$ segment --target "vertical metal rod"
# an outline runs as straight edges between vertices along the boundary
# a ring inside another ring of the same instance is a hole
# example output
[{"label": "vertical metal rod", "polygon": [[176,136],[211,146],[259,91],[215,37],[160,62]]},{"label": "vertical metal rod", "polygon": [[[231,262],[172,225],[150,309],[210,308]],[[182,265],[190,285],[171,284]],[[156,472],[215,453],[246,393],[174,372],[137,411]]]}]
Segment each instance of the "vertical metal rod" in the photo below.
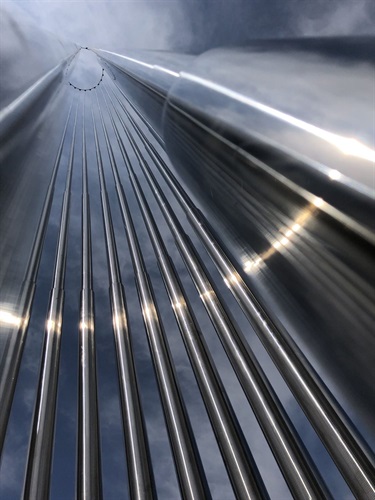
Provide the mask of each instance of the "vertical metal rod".
[{"label": "vertical metal rod", "polygon": [[134,363],[130,333],[127,321],[127,314],[124,290],[122,285],[112,221],[104,177],[102,160],[93,111],[92,112],[93,127],[100,185],[100,192],[102,208],[109,273],[111,306],[118,367],[123,422],[130,494],[131,498],[135,500],[151,500],[156,498],[156,494],[143,414],[142,412]]},{"label": "vertical metal rod", "polygon": [[353,493],[360,498],[371,498],[375,493],[375,457],[350,420],[304,355],[286,331],[282,331],[275,326],[239,274],[209,229],[204,218],[195,207],[152,144],[146,140],[147,149],[164,179],[185,212],[190,222],[205,246],[217,268],[250,322],[286,382],[340,471]]},{"label": "vertical metal rod", "polygon": [[[242,334],[231,318],[231,314],[227,309],[209,275],[201,258],[197,253],[167,201],[131,133],[128,131],[127,135],[130,142],[133,147],[140,166],[173,235],[178,248],[213,324],[252,408],[265,435],[289,487],[296,499],[305,496],[312,498],[330,497],[324,483],[302,443],[298,435],[275,393],[268,382],[267,378]],[[121,106],[130,121],[134,124],[126,109]],[[141,133],[137,135],[144,141]],[[121,120],[122,126],[126,124]]]},{"label": "vertical metal rod", "polygon": [[1,457],[6,431],[21,361],[35,292],[37,275],[46,231],[53,197],[56,178],[59,167],[68,125],[70,119],[73,102],[72,100],[65,124],[52,172],[34,241],[25,274],[20,295],[17,301],[17,316],[19,319],[19,323],[18,327],[8,333],[8,339],[6,349],[2,358],[3,366],[0,367],[0,457]]},{"label": "vertical metal rod", "polygon": [[[138,202],[158,260],[159,266],[175,316],[181,332],[204,402],[237,498],[264,498],[268,496],[255,462],[251,454],[230,402],[193,313],[187,297],[165,247],[144,195],[139,184],[107,103],[107,107],[115,133],[134,192]],[[116,185],[120,189],[121,183],[117,167],[113,163],[113,173]],[[110,147],[106,128],[102,116],[102,123],[108,145]]]},{"label": "vertical metal rod", "polygon": [[75,116],[65,189],[63,197],[60,227],[58,238],[53,278],[47,316],[38,389],[32,427],[23,497],[26,500],[38,500],[48,498],[49,492],[55,420],[58,378],[61,338],[62,317],[64,300],[64,287],[67,249],[70,199],[77,117],[78,103]]},{"label": "vertical metal rod", "polygon": [[77,500],[98,500],[102,498],[100,458],[98,408],[97,393],[97,382],[96,365],[94,299],[92,272],[91,227],[90,222],[90,204],[88,184],[85,125],[85,99],[83,99],[82,124],[82,270],[80,304],[79,339],[79,370],[78,433],[77,482]]},{"label": "vertical metal rod", "polygon": [[[134,269],[135,278],[146,330],[156,374],[169,436],[174,456],[176,468],[182,494],[184,499],[196,500],[210,497],[203,469],[194,437],[176,378],[167,340],[154,297],[153,289],[146,270],[138,240],[122,186],[117,184],[116,187]],[[115,169],[115,160],[111,146],[106,135],[108,152],[112,168]]]}]

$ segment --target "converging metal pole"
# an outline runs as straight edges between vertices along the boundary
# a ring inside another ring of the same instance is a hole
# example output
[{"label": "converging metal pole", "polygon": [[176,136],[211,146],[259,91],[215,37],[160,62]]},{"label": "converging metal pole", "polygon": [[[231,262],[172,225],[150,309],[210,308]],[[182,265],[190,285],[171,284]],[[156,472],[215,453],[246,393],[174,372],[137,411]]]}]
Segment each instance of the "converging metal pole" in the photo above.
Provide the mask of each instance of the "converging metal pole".
[{"label": "converging metal pole", "polygon": [[[179,279],[162,240],[135,175],[132,166],[112,117],[111,110],[107,107],[116,136],[126,167],[158,260],[159,266],[175,316],[181,332],[202,396],[205,405],[231,481],[237,497],[264,498],[268,496],[256,465],[248,447],[228,397],[194,316],[186,294],[183,289]],[[120,190],[121,183],[117,167],[113,162],[113,172],[116,184]],[[108,147],[110,146],[103,119],[102,121]]]},{"label": "converging metal pole", "polygon": [[[178,248],[201,298],[245,393],[251,405],[291,491],[296,498],[306,495],[312,498],[324,497],[328,499],[330,495],[298,435],[250,348],[231,318],[224,302],[219,299],[219,294],[208,273],[203,263],[173,212],[165,196],[158,186],[157,182],[146,161],[129,130],[124,130],[134,150],[140,166],[173,235]],[[134,123],[125,108],[121,106],[134,127]],[[140,138],[145,145],[141,130],[136,129]],[[125,126],[124,122],[120,119],[122,126]]]},{"label": "converging metal pole", "polygon": [[49,492],[55,421],[61,338],[62,319],[64,299],[64,288],[68,234],[69,214],[76,128],[78,107],[77,103],[65,190],[63,198],[60,227],[56,252],[53,280],[48,309],[38,389],[32,427],[27,466],[23,495],[24,500],[39,500],[48,498]]},{"label": "converging metal pole", "polygon": [[53,197],[56,178],[60,164],[62,152],[72,108],[71,104],[60,142],[45,199],[41,215],[27,267],[26,274],[22,286],[22,290],[17,305],[19,312],[18,323],[18,328],[9,333],[6,348],[1,360],[3,365],[0,368],[0,457],[1,457],[4,440],[16,384],[20,367],[35,291],[37,277],[43,246],[46,231]]},{"label": "converging metal pole", "polygon": [[97,390],[95,335],[94,298],[92,274],[92,260],[90,214],[90,204],[88,188],[85,124],[85,99],[83,99],[82,126],[82,267],[79,332],[79,389],[78,412],[78,440],[77,473],[77,500],[97,500],[102,499],[101,482],[98,409]]},{"label": "converging metal pole", "polygon": [[[153,289],[146,270],[128,205],[121,187],[117,184],[117,193],[119,197],[120,206],[134,269],[135,278],[142,310],[144,322],[156,373],[166,421],[182,495],[186,499],[196,500],[210,497],[202,465],[182,396],[176,379],[174,367],[169,351],[168,343],[154,297]],[[110,146],[108,150],[111,165],[116,164]]]},{"label": "converging metal pole", "polygon": [[103,171],[103,166],[93,111],[92,116],[100,185],[100,192],[103,216],[110,285],[110,293],[114,334],[116,348],[122,409],[122,413],[125,441],[125,448],[127,460],[130,494],[132,499],[139,500],[151,500],[156,498],[155,488],[143,414],[140,401],[134,363],[130,333],[128,325],[125,298],[119,267],[118,258],[110,210]]},{"label": "converging metal pole", "polygon": [[220,245],[208,228],[204,218],[197,210],[152,144],[145,139],[146,148],[158,169],[186,214],[188,219],[205,246],[217,268],[244,312],[291,390],[353,492],[358,497],[372,497],[375,493],[375,463],[371,452],[348,418],[304,355],[288,334],[275,326],[249,289]]}]

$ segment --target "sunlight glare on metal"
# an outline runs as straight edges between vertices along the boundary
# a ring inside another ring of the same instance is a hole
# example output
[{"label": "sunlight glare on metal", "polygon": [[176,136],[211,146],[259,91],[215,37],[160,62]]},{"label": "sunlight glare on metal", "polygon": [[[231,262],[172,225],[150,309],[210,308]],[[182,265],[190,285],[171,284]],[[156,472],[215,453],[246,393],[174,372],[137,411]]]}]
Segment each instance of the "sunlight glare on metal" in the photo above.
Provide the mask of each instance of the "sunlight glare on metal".
[{"label": "sunlight glare on metal", "polygon": [[199,295],[202,300],[209,299],[215,294],[213,290],[206,290],[206,291],[200,294]]},{"label": "sunlight glare on metal", "polygon": [[80,321],[79,326],[80,330],[94,330],[94,326],[93,321]]},{"label": "sunlight glare on metal", "polygon": [[244,263],[244,268],[245,272],[246,272],[250,271],[254,264],[254,262],[250,260],[249,260]]},{"label": "sunlight glare on metal", "polygon": [[23,319],[23,318],[3,309],[0,309],[0,325],[9,326],[17,326],[17,327],[21,326]]},{"label": "sunlight glare on metal", "polygon": [[186,305],[186,303],[184,301],[180,300],[175,302],[172,304],[173,309],[181,309],[185,307]]},{"label": "sunlight glare on metal", "polygon": [[375,162],[375,151],[353,138],[349,138],[332,133],[288,114],[271,107],[231,89],[207,79],[185,72],[181,72],[182,77],[226,96],[283,121],[322,139],[328,143],[338,148],[342,153],[369,161]]},{"label": "sunlight glare on metal", "polygon": [[113,325],[115,329],[127,328],[127,321],[126,316],[123,312],[122,314],[117,314],[113,316]]},{"label": "sunlight glare on metal", "polygon": [[114,52],[103,50],[103,52],[106,52],[117,56],[130,61],[139,65],[152,69],[163,72],[175,77],[179,77],[180,75],[179,73],[163,67],[159,65],[153,65],[131,57],[122,55]]},{"label": "sunlight glare on metal", "polygon": [[229,288],[231,287],[229,280],[227,278],[223,278],[223,280],[226,286]]},{"label": "sunlight glare on metal", "polygon": [[263,259],[264,258],[258,257],[257,259],[250,261],[252,260],[247,261],[244,265],[244,271],[248,274],[254,270],[254,268],[258,268],[261,263],[262,263]]},{"label": "sunlight glare on metal", "polygon": [[54,320],[50,319],[48,319],[46,323],[46,329],[49,331],[53,330],[59,333],[62,325],[61,321]]},{"label": "sunlight glare on metal", "polygon": [[316,207],[321,208],[325,203],[323,199],[318,197],[315,197],[312,202]]},{"label": "sunlight glare on metal", "polygon": [[328,171],[328,177],[332,180],[339,180],[342,176],[342,175],[338,170],[332,169]]},{"label": "sunlight glare on metal", "polygon": [[371,162],[375,162],[375,151],[372,149],[366,146],[357,140],[353,138],[347,138],[339,136],[335,136],[335,134],[330,134],[332,137],[330,141],[340,150],[346,155],[358,157]]},{"label": "sunlight glare on metal", "polygon": [[150,320],[156,317],[156,312],[155,308],[153,304],[146,306],[143,309],[143,313],[146,318]]},{"label": "sunlight glare on metal", "polygon": [[228,278],[229,282],[235,284],[237,284],[239,281],[238,277],[235,273],[231,273]]}]

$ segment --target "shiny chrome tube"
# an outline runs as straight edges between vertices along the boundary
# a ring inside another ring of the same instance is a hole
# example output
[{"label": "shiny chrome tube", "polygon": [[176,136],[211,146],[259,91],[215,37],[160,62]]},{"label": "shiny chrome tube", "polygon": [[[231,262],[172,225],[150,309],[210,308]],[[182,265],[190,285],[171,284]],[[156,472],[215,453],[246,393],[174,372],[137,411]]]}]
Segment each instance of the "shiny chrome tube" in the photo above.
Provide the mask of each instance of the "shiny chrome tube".
[{"label": "shiny chrome tube", "polygon": [[63,197],[60,225],[56,253],[52,286],[47,315],[38,388],[32,426],[23,496],[24,500],[37,500],[49,497],[50,476],[53,446],[59,365],[63,308],[64,302],[64,287],[68,236],[69,214],[76,128],[78,108],[77,104],[75,116],[65,189]]},{"label": "shiny chrome tube", "polygon": [[2,450],[8,421],[23,352],[32,305],[34,296],[39,265],[53,197],[56,178],[61,160],[62,151],[66,136],[67,129],[71,114],[72,104],[71,104],[61,138],[46,195],[40,219],[34,240],[31,253],[26,270],[26,274],[23,282],[20,296],[17,302],[17,314],[13,315],[19,329],[15,328],[7,334],[7,344],[1,359],[0,374],[0,457]]},{"label": "shiny chrome tube", "polygon": [[105,50],[93,50],[97,55],[109,64],[112,69],[116,74],[116,78],[126,81],[126,86],[131,95],[136,96],[137,100],[141,100],[147,109],[147,115],[151,117],[153,123],[159,131],[162,130],[162,117],[163,109],[169,90],[180,70],[189,66],[194,60],[194,56],[191,55],[160,51],[142,51],[141,54],[137,51],[131,52],[125,55],[112,52]]},{"label": "shiny chrome tube", "polygon": [[204,221],[178,184],[176,179],[167,171],[162,162],[157,163],[159,170],[185,211],[190,221],[200,237],[224,279],[249,320],[287,383],[350,487],[355,494],[371,496],[375,490],[374,478],[375,474],[374,459],[371,452],[346,415],[340,407],[303,354],[286,332],[280,332],[275,326],[264,311],[214,237],[209,231]]},{"label": "shiny chrome tube", "polygon": [[113,320],[113,327],[115,339],[122,408],[122,414],[124,431],[130,493],[131,497],[137,500],[143,500],[156,498],[155,488],[143,414],[140,401],[134,363],[130,333],[127,321],[127,314],[125,298],[119,267],[118,258],[109,203],[104,176],[102,160],[93,111],[92,114],[96,153],[100,185],[100,191],[109,272],[111,305]]},{"label": "shiny chrome tube", "polygon": [[[213,198],[226,221],[224,229],[218,222],[219,216],[210,216],[210,222],[216,229],[214,233],[208,229],[205,217],[196,209],[176,180],[160,161],[155,163],[177,198],[217,266],[227,284],[256,330],[260,338],[355,495],[373,495],[375,471],[373,455],[346,415],[287,331],[265,308],[264,299],[261,304],[249,287],[256,285],[250,270],[270,258],[266,250],[244,263],[239,250],[246,253],[247,245],[243,243],[246,233],[237,231],[238,225],[250,220],[247,210],[250,203],[256,202],[259,218],[248,232],[258,238],[259,232],[271,231],[270,256],[289,241],[289,233],[317,218],[325,239],[329,234],[321,221],[325,221],[322,210],[328,215],[333,234],[337,234],[337,241],[343,241],[343,231],[352,231],[353,255],[346,255],[358,273],[371,271],[368,253],[372,239],[368,230],[370,210],[362,210],[359,222],[348,218],[354,217],[359,204],[372,205],[364,189],[349,181],[352,202],[342,214],[340,203],[346,199],[337,194],[347,181],[342,177],[344,184],[329,186],[328,197],[331,207],[319,196],[323,187],[318,169],[310,171],[314,181],[312,193],[294,185],[297,169],[287,181],[281,177],[275,166],[273,173],[259,158],[251,157],[253,168],[246,159],[247,171],[241,167],[237,176],[235,164],[242,165],[242,158],[251,158],[244,145],[244,153],[238,144],[243,144],[243,135],[236,135],[235,127],[225,126],[213,116],[202,117],[198,112],[203,101],[196,102],[203,96],[212,104],[224,90],[219,86],[201,81],[200,71],[204,72],[205,66],[197,61],[197,78],[191,76],[194,72],[190,71],[185,78],[194,82],[196,94],[176,77],[176,85],[170,92],[166,120],[166,138],[181,175],[186,175],[186,183],[204,213],[213,214]],[[317,287],[317,277],[331,293],[326,299],[342,300],[342,312],[346,318],[354,318],[366,339],[372,342],[367,332],[371,321],[370,302],[371,282],[366,283],[359,273],[356,277],[339,259],[327,252],[327,245],[319,247],[315,241],[312,247],[312,258],[321,260],[318,267],[309,265],[301,269],[310,287]],[[263,168],[276,201],[280,198],[282,190],[287,190],[290,196],[288,204],[299,203],[301,217],[292,216],[290,211],[287,218],[283,207],[277,214],[271,204],[263,203],[256,192],[267,191],[270,187],[247,177]],[[266,210],[276,225],[286,226],[285,233],[275,240],[266,219]],[[338,335],[344,319],[335,313],[337,324],[330,323]],[[232,262],[220,242],[224,240],[234,258]],[[301,204],[292,195],[293,190],[308,201]],[[303,238],[291,252],[301,249],[296,257],[301,259]],[[223,205],[224,191],[233,201],[227,207]],[[327,156],[327,165],[332,168],[333,153]],[[198,185],[203,179],[208,182],[203,192]],[[227,89],[225,102],[229,106],[231,91]],[[279,192],[273,187],[271,179],[277,179]],[[215,192],[215,196],[208,201],[206,192]],[[188,159],[191,165],[190,171],[183,166]],[[183,124],[186,119],[192,125],[188,130]],[[348,247],[343,245],[336,251],[345,252]],[[353,285],[349,285],[351,279],[358,291],[353,295]],[[220,115],[220,108],[216,101],[215,108]],[[329,312],[321,310],[323,316]],[[212,143],[212,150],[206,146]],[[190,105],[187,96],[192,98]],[[219,170],[214,165],[222,166]]]},{"label": "shiny chrome tube", "polygon": [[[209,498],[209,493],[203,469],[195,440],[177,381],[169,349],[168,343],[154,297],[153,289],[144,264],[143,258],[128,205],[121,184],[116,183],[116,188],[133,264],[136,283],[144,321],[156,374],[170,441],[174,456],[176,469],[182,496],[187,499]],[[112,169],[115,174],[117,168],[111,145],[109,141],[107,131],[103,121],[103,129]],[[116,182],[119,176],[115,176]]]},{"label": "shiny chrome tube", "polygon": [[[266,377],[255,356],[248,345],[242,334],[236,326],[224,302],[219,299],[220,294],[210,278],[203,262],[195,250],[189,239],[171,208],[166,197],[161,190],[152,172],[130,132],[126,135],[134,149],[141,168],[174,237],[175,241],[204,305],[215,328],[250,404],[266,437],[289,487],[295,498],[300,498],[306,495],[312,498],[330,497],[322,479],[316,469],[306,451],[298,435]],[[136,124],[116,95],[119,103],[150,156],[154,161],[158,161],[146,137]]]},{"label": "shiny chrome tube", "polygon": [[[255,462],[247,445],[228,397],[207,346],[202,333],[194,317],[191,306],[168,254],[139,183],[137,179],[114,120],[108,106],[112,124],[130,180],[158,260],[159,267],[190,361],[220,449],[235,493],[237,498],[264,498],[268,496]],[[140,163],[139,150],[125,124],[117,112],[116,108],[109,94],[107,93],[123,128]],[[116,184],[121,185],[119,174],[115,167],[114,173]]]},{"label": "shiny chrome tube", "polygon": [[374,478],[374,459],[366,444],[353,427],[347,416],[341,409],[312,367],[292,340],[285,332],[279,332],[268,318],[243,280],[206,226],[204,221],[171,173],[167,169],[159,154],[159,160],[156,164],[167,183],[184,209],[191,223],[201,238],[223,277],[260,338],[312,424],[353,492],[359,495],[371,495],[375,491]]},{"label": "shiny chrome tube", "polygon": [[83,100],[82,125],[82,247],[82,271],[80,305],[79,338],[79,389],[78,412],[77,483],[77,500],[98,500],[102,499],[101,482],[99,431],[97,389],[96,360],[95,337],[94,294],[93,290],[90,210],[90,201],[88,187],[85,123],[85,100]]}]

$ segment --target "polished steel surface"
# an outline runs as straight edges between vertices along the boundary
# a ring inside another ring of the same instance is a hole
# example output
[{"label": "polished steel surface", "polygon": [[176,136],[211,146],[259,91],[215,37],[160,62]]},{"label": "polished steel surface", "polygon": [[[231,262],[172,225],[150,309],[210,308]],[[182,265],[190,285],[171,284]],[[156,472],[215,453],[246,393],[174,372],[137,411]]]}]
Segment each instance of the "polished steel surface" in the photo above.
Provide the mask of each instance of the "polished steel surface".
[{"label": "polished steel surface", "polygon": [[5,341],[6,345],[2,354],[0,376],[0,455],[2,450],[14,392],[19,370],[26,335],[35,291],[35,287],[45,234],[47,226],[54,192],[54,188],[58,169],[60,165],[62,152],[72,107],[71,104],[61,139],[43,207],[31,253],[27,266],[26,274],[22,284],[21,293],[17,301],[18,311],[13,316],[15,324],[18,329],[14,328],[11,333],[7,334]]},{"label": "polished steel surface", "polygon": [[[212,282],[202,260],[194,249],[177,218],[174,214],[165,196],[158,185],[156,179],[132,136],[128,133],[129,140],[136,152],[137,158],[175,240],[199,294],[221,340],[238,378],[265,434],[291,490],[296,498],[305,495],[318,498],[322,496],[328,498],[329,494],[306,452],[297,434],[279,402],[255,356],[234,321],[224,302],[219,299],[220,293]],[[119,104],[137,133],[154,162],[165,164],[117,97]],[[147,206],[146,199],[141,202]],[[144,198],[140,192],[139,197]]]},{"label": "polished steel surface", "polygon": [[346,479],[352,490],[359,495],[371,495],[375,491],[374,476],[374,457],[353,425],[329,392],[320,378],[303,354],[287,333],[279,330],[271,321],[216,240],[205,226],[203,221],[171,175],[163,168],[161,172],[185,209],[189,219],[205,243],[206,247],[222,275],[226,283],[250,320],[259,336],[308,417]]},{"label": "polished steel surface", "polygon": [[[374,308],[373,218],[374,208],[372,179],[375,154],[371,147],[374,135],[371,109],[353,93],[349,94],[349,88],[362,88],[368,98],[372,93],[374,61],[370,49],[371,39],[348,40],[334,39],[255,43],[247,49],[216,50],[198,57],[190,66],[174,73],[163,113],[163,135],[176,172],[201,211],[196,207],[159,161],[158,167],[209,251],[228,286],[249,318],[265,346],[352,489],[358,496],[374,494],[374,460],[372,454],[311,363],[324,365],[343,392],[355,398],[356,386],[369,397],[357,398],[361,417],[370,421],[373,408],[373,390],[367,374],[374,371],[369,347],[373,345]],[[271,66],[284,84],[292,66],[311,78],[301,81],[297,78],[275,90],[267,72]],[[333,77],[321,87],[313,84],[335,62]],[[147,114],[147,103],[135,91],[133,97]],[[143,68],[139,80],[139,86],[149,85]],[[292,99],[287,99],[295,87],[298,98],[298,108]],[[127,75],[129,68],[126,62],[116,74]],[[148,69],[150,81],[157,72],[151,65]],[[158,132],[161,125],[149,114]],[[357,115],[352,121],[350,111],[355,107]],[[337,352],[326,350],[333,344]]]},{"label": "polished steel surface", "polygon": [[113,327],[116,345],[121,393],[122,411],[127,457],[127,463],[129,470],[129,486],[131,497],[138,499],[150,499],[155,497],[154,485],[147,440],[139,395],[132,351],[132,344],[128,325],[125,298],[121,278],[111,215],[103,170],[102,156],[99,144],[94,115],[92,109],[92,117],[100,186],[100,190],[104,224],[110,283],[110,290]]},{"label": "polished steel surface", "polygon": [[[174,313],[182,335],[204,401],[235,492],[238,497],[262,498],[268,496],[254,460],[247,445],[226,393],[201,332],[194,317],[191,306],[186,294],[183,290],[172,264],[142,192],[116,126],[112,121],[117,140],[118,140],[128,174],[142,212],[158,261],[160,269]],[[111,97],[107,94],[129,141],[142,167],[144,162],[141,157],[139,149],[118,113]],[[120,183],[118,172],[115,170],[116,183]]]},{"label": "polished steel surface", "polygon": [[182,397],[176,378],[167,340],[157,307],[157,303],[154,299],[155,295],[145,267],[138,240],[128,204],[125,198],[123,189],[119,180],[117,166],[104,122],[102,121],[103,128],[111,166],[115,180],[118,197],[125,229],[128,239],[138,293],[155,368],[170,438],[183,498],[190,499],[197,499],[209,495],[202,466]]},{"label": "polished steel surface", "polygon": [[[20,57],[6,59],[6,71],[0,75],[1,98],[0,191],[0,346],[0,497],[8,500],[50,498],[174,498],[229,500],[248,498],[365,499],[374,497],[374,321],[374,121],[370,100],[373,90],[374,60],[371,37],[256,41],[243,48],[216,49],[197,56],[158,51],[118,52],[76,46],[25,28],[25,33],[6,31]],[[42,61],[28,57],[43,44],[46,54]],[[25,67],[18,80],[18,65]]]},{"label": "polished steel surface", "polygon": [[85,100],[83,100],[82,117],[82,244],[82,270],[79,325],[79,399],[78,410],[79,414],[78,433],[78,451],[77,462],[78,466],[77,475],[77,498],[85,500],[98,500],[102,498],[101,485],[100,456],[98,410],[95,328],[94,295],[93,288],[91,227],[90,214],[90,200],[88,186],[87,157],[86,146],[85,119]]},{"label": "polished steel surface", "polygon": [[51,459],[53,447],[53,442],[60,354],[62,318],[64,303],[64,287],[68,238],[69,214],[76,128],[78,108],[77,103],[73,129],[73,136],[71,144],[65,188],[62,205],[60,227],[57,244],[53,279],[46,320],[39,384],[34,413],[28,456],[28,461],[23,494],[23,498],[30,500],[44,498],[48,496],[50,481]]}]

